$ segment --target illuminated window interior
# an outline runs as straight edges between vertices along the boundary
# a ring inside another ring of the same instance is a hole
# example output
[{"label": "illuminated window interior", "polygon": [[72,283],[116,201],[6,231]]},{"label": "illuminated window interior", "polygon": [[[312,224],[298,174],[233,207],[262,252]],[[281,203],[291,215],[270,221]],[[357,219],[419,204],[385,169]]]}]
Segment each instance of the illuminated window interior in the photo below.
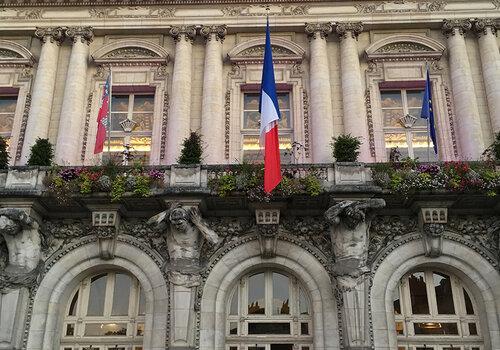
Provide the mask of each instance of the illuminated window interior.
[{"label": "illuminated window interior", "polygon": [[4,137],[9,145],[14,121],[16,107],[17,103],[17,95],[0,95],[0,137]]}]

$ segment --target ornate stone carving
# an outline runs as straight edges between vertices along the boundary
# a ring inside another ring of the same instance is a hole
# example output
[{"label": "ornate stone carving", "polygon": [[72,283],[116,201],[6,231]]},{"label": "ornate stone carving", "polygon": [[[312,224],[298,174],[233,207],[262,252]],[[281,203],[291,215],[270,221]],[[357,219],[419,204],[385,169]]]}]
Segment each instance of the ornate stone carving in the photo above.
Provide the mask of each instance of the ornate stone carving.
[{"label": "ornate stone carving", "polygon": [[224,127],[225,125],[224,134],[224,149],[225,159],[229,159],[230,157],[230,127],[231,105],[231,90],[227,88],[225,95],[224,110],[225,116]]},{"label": "ornate stone carving", "polygon": [[362,22],[345,22],[341,23],[336,24],[336,31],[337,33],[341,39],[345,39],[349,35],[353,38],[357,38],[359,34],[363,31],[363,26]]},{"label": "ornate stone carving", "polygon": [[303,113],[304,133],[304,141],[305,157],[308,158],[310,157],[310,138],[309,125],[310,127],[309,120],[309,103],[308,94],[305,88],[302,92]]},{"label": "ornate stone carving", "polygon": [[194,39],[196,35],[196,30],[195,26],[189,25],[182,25],[180,26],[175,26],[170,29],[169,33],[174,39],[177,42],[182,39],[192,42]]},{"label": "ornate stone carving", "polygon": [[[264,51],[264,45],[257,45],[259,46],[254,46],[244,50],[239,53],[238,56],[243,56],[243,57],[247,56],[254,57],[254,56],[263,57]],[[279,46],[271,45],[273,56],[273,57],[278,56],[295,56],[294,52],[286,48]]]},{"label": "ornate stone carving", "polygon": [[453,105],[451,94],[449,88],[446,86],[444,86],[446,105],[447,111],[448,121],[450,128],[451,139],[453,147],[454,156],[457,158],[459,157],[458,149],[458,145],[456,137],[455,128]]},{"label": "ornate stone carving", "polygon": [[78,41],[80,41],[88,45],[92,42],[94,35],[93,28],[89,26],[81,26],[79,27],[72,27],[68,28],[65,30],[65,34],[68,38],[72,39],[74,43]]},{"label": "ornate stone carving", "polygon": [[205,25],[201,28],[200,32],[206,39],[207,40],[212,40],[212,38],[216,38],[214,39],[218,41],[223,41],[227,32],[227,26],[225,25]]},{"label": "ornate stone carving", "polygon": [[306,23],[305,27],[305,31],[308,36],[310,40],[313,39],[319,39],[317,38],[325,39],[332,31],[332,26],[331,24],[327,22],[322,22],[324,23]]},{"label": "ornate stone carving", "polygon": [[334,258],[333,248],[330,236],[329,224],[324,217],[294,217],[286,216],[281,221],[282,227],[290,234],[306,241],[311,244],[321,252],[332,262]]},{"label": "ornate stone carving", "polygon": [[368,88],[365,92],[365,105],[367,118],[369,142],[370,153],[372,157],[376,157],[375,146],[374,128],[373,121],[373,117],[371,103],[371,93],[369,89]]},{"label": "ornate stone carving", "polygon": [[160,150],[160,159],[164,159],[165,157],[166,145],[167,134],[167,130],[169,111],[169,95],[167,91],[164,92],[163,101],[162,120],[161,129]]},{"label": "ornate stone carving", "polygon": [[495,7],[495,9],[500,9],[500,0],[492,0],[492,3]]},{"label": "ornate stone carving", "polygon": [[422,52],[430,52],[434,50],[424,45],[418,43],[412,42],[397,42],[395,43],[391,43],[380,48],[375,52],[380,53],[401,53]]},{"label": "ornate stone carving", "polygon": [[17,17],[19,18],[23,18],[28,20],[39,19],[43,19],[44,9],[36,8],[24,8],[26,9],[21,9],[17,10]]},{"label": "ornate stone carving", "polygon": [[88,135],[90,124],[90,120],[92,109],[93,92],[90,92],[87,99],[86,112],[83,137],[82,144],[81,156],[80,158],[83,163],[84,161],[87,147],[87,143]]},{"label": "ornate stone carving", "polygon": [[45,28],[37,27],[35,31],[35,36],[39,38],[45,44],[48,40],[52,43],[56,42],[59,46],[60,45],[64,39],[64,29],[61,27],[49,27]]},{"label": "ornate stone carving", "polygon": [[461,35],[465,35],[466,31],[470,30],[472,28],[472,24],[470,20],[468,19],[453,19],[449,20],[444,20],[443,23],[442,28],[443,34],[447,37],[454,35],[458,33]]},{"label": "ornate stone carving", "polygon": [[2,48],[1,50],[0,48],[0,58],[5,58],[9,59],[16,58],[23,58],[20,54],[14,51]]},{"label": "ornate stone carving", "polygon": [[268,15],[275,16],[293,16],[308,15],[310,6],[305,4],[297,5],[291,5],[279,4],[271,6],[264,5],[258,4],[260,5],[240,6],[227,6],[221,9],[224,16],[264,16]]},{"label": "ornate stone carving", "polygon": [[156,53],[150,50],[140,47],[122,47],[124,48],[119,48],[110,52],[106,54],[103,58],[121,58],[132,59],[143,58],[160,57]]},{"label": "ornate stone carving", "polygon": [[396,13],[419,12],[430,12],[443,11],[446,5],[447,5],[447,1],[443,0],[417,1],[401,0],[393,0],[393,1],[358,3],[354,5],[359,13]]},{"label": "ornate stone carving", "polygon": [[27,124],[31,102],[31,94],[27,93],[26,97],[21,124],[18,141],[17,145],[16,152],[15,160],[17,161],[21,159],[22,149],[24,142],[25,135]]},{"label": "ornate stone carving", "polygon": [[90,17],[95,18],[107,18],[111,10],[112,9],[105,7],[107,8],[91,8],[88,10]]},{"label": "ornate stone carving", "polygon": [[30,271],[26,272],[15,271],[13,272],[7,270],[0,272],[0,293],[8,293],[10,290],[22,288],[26,288],[31,289],[37,284],[44,269],[44,262],[41,260],[39,260],[38,264],[35,268]]},{"label": "ornate stone carving", "polygon": [[259,234],[259,240],[261,252],[262,259],[274,258],[276,254],[276,244],[279,232],[279,224],[258,224],[257,227]]},{"label": "ornate stone carving", "polygon": [[493,33],[491,34],[496,35],[497,30],[497,26],[498,26],[495,20],[487,18],[483,18],[485,19],[476,19],[473,25],[473,29],[478,37],[482,35],[487,35],[488,31],[488,28]]},{"label": "ornate stone carving", "polygon": [[427,223],[423,224],[422,231],[422,235],[424,247],[426,252],[426,256],[434,258],[440,256],[442,252],[443,237],[442,235],[445,228],[443,224],[433,223]]}]

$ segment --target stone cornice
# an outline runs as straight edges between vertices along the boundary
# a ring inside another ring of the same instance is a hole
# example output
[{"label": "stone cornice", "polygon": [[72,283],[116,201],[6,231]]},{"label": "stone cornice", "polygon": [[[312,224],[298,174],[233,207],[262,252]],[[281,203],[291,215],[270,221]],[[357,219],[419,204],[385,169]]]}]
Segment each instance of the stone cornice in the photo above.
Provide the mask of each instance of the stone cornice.
[{"label": "stone cornice", "polygon": [[327,22],[322,22],[324,23],[306,23],[305,27],[305,31],[309,38],[311,39],[315,39],[319,38],[324,39],[328,36],[328,34],[332,32],[332,27],[331,23]]},{"label": "stone cornice", "polygon": [[180,26],[175,26],[170,29],[169,34],[173,37],[176,42],[183,39],[191,42],[193,41],[196,35],[196,30],[195,26],[191,25],[182,25]]},{"label": "stone cornice", "polygon": [[52,43],[56,42],[59,46],[64,39],[64,28],[60,27],[50,27],[42,28],[38,27],[35,31],[35,36],[39,38],[45,44],[48,40]]},{"label": "stone cornice", "polygon": [[476,19],[474,23],[472,28],[478,37],[482,36],[483,35],[487,35],[488,31],[489,28],[494,36],[495,34],[496,36],[497,28],[498,26],[496,21],[493,19],[485,18],[483,19]]},{"label": "stone cornice", "polygon": [[468,19],[453,19],[451,20],[444,20],[443,23],[442,28],[443,34],[447,37],[455,35],[457,33],[461,35],[465,35],[466,31],[470,30],[472,27],[472,22]]},{"label": "stone cornice", "polygon": [[[213,37],[217,41],[223,41],[227,32],[227,26],[225,25],[203,25],[201,29],[200,30],[201,35],[203,35],[206,39],[208,41],[212,40]],[[211,35],[214,34],[216,35]]]},{"label": "stone cornice", "polygon": [[363,26],[362,22],[345,22],[341,23],[337,23],[336,27],[336,31],[340,38],[343,39],[347,38],[349,35],[353,38],[357,38],[359,34],[363,31]]},{"label": "stone cornice", "polygon": [[79,39],[82,43],[86,43],[88,46],[92,41],[94,36],[93,29],[92,27],[88,26],[84,27],[71,27],[66,29],[65,33],[68,38],[72,39],[74,43],[78,41]]}]

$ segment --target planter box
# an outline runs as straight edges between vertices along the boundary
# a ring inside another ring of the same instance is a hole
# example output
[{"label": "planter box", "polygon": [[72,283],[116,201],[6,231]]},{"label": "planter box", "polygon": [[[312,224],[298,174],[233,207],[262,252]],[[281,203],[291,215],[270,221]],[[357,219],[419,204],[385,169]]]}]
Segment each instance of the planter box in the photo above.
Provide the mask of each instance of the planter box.
[{"label": "planter box", "polygon": [[370,169],[365,167],[365,163],[349,163],[339,162],[334,164],[335,170],[335,185],[364,185],[371,180]]},{"label": "planter box", "polygon": [[201,165],[172,165],[171,169],[170,180],[170,187],[201,187]]}]

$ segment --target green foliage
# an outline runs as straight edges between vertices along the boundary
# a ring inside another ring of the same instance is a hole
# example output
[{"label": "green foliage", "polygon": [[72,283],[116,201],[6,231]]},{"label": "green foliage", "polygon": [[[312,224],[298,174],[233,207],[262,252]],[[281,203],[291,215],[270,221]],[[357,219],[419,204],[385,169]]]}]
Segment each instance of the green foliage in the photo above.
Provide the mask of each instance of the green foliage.
[{"label": "green foliage", "polygon": [[116,177],[112,183],[110,195],[111,195],[111,201],[114,202],[119,201],[122,197],[126,191],[126,177],[122,175]]},{"label": "green foliage", "polygon": [[178,160],[179,164],[187,165],[192,164],[201,164],[203,150],[202,145],[201,135],[196,132],[191,132],[190,136],[183,141],[183,147],[181,151],[181,154]]},{"label": "green foliage", "polygon": [[306,193],[312,196],[316,196],[320,194],[322,191],[321,183],[320,182],[316,176],[311,174],[307,174],[304,178],[300,179],[300,181],[303,185]]},{"label": "green foliage", "polygon": [[151,182],[149,177],[142,175],[137,175],[135,178],[135,183],[134,194],[143,197],[149,197],[151,194],[151,187],[150,189]]},{"label": "green foliage", "polygon": [[358,137],[351,136],[350,134],[344,134],[332,139],[334,140],[330,144],[332,150],[333,156],[337,162],[356,162],[359,155],[359,149],[362,143]]},{"label": "green foliage", "polygon": [[489,148],[490,151],[494,158],[497,162],[500,161],[500,132],[496,132],[498,133],[495,133],[495,139],[493,143]]},{"label": "green foliage", "polygon": [[5,169],[8,167],[10,156],[7,150],[7,146],[8,147],[6,139],[2,137],[0,137],[0,169]]},{"label": "green foliage", "polygon": [[34,145],[31,148],[30,152],[30,156],[28,160],[27,165],[32,166],[51,166],[54,155],[53,145],[46,139],[37,138]]}]

